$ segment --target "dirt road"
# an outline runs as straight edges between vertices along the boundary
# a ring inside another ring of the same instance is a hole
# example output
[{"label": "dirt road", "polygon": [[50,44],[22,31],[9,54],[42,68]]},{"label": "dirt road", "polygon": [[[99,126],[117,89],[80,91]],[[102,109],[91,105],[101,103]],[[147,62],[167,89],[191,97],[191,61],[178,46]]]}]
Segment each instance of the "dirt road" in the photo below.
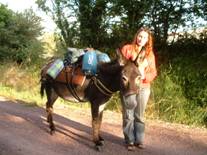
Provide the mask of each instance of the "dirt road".
[{"label": "dirt road", "polygon": [[102,127],[102,133],[105,140],[105,145],[102,152],[98,152],[94,150],[94,145],[91,139],[91,124],[90,109],[86,110],[82,108],[69,108],[63,105],[57,105],[54,107],[55,111],[54,119],[57,127],[57,131],[52,137],[48,131],[48,126],[45,120],[45,109],[38,107],[30,106],[17,102],[7,100],[3,98],[0,98],[0,155],[77,155],[97,155],[105,154],[103,155],[124,155],[128,154],[145,155],[207,155],[207,130],[199,129],[193,129],[185,126],[166,123],[155,121],[146,121],[146,131],[145,144],[146,148],[143,150],[138,149],[134,152],[128,152],[124,146],[123,141],[123,136],[121,126],[121,115],[119,114],[106,111],[104,115]]}]

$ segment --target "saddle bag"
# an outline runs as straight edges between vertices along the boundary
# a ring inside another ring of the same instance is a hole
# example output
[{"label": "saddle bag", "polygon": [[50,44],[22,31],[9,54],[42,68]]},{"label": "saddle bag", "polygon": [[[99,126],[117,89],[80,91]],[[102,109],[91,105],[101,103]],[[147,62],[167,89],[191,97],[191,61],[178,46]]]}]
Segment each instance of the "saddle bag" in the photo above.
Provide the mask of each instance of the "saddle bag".
[{"label": "saddle bag", "polygon": [[95,75],[97,72],[97,62],[98,64],[97,59],[97,55],[95,51],[88,51],[83,55],[82,68],[82,69],[85,75]]},{"label": "saddle bag", "polygon": [[58,75],[55,80],[59,82],[66,83],[73,83],[71,84],[82,86],[84,84],[86,77],[82,71],[80,67],[74,69],[74,68],[67,66],[66,67],[62,69],[62,70]]},{"label": "saddle bag", "polygon": [[60,59],[55,60],[54,62],[52,62],[50,66],[47,70],[47,74],[49,75],[54,79],[55,79],[64,67],[63,61]]},{"label": "saddle bag", "polygon": [[67,50],[67,53],[66,51],[64,58],[65,56],[64,63],[65,65],[69,65],[73,64],[78,61],[78,58],[85,54],[85,53],[84,49],[73,48],[69,47]]},{"label": "saddle bag", "polygon": [[97,55],[98,63],[103,62],[110,62],[111,61],[109,57],[106,53],[101,53]]}]

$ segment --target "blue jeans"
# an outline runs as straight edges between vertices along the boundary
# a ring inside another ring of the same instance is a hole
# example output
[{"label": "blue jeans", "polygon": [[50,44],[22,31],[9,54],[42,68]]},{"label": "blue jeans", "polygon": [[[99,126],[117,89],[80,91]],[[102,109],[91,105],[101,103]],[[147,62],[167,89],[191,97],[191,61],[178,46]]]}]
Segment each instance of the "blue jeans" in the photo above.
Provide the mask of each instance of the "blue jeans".
[{"label": "blue jeans", "polygon": [[139,92],[140,93],[127,96],[123,96],[121,93],[121,98],[123,110],[123,132],[126,144],[143,144],[144,138],[145,125],[144,120],[144,115],[146,107],[150,94],[150,87],[142,87],[144,88],[140,88]]}]

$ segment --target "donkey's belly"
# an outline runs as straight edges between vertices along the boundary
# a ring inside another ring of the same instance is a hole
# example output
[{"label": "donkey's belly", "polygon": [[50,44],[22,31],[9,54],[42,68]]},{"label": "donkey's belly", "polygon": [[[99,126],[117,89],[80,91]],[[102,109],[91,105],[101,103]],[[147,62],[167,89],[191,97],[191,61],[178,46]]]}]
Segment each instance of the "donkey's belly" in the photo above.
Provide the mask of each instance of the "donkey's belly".
[{"label": "donkey's belly", "polygon": [[84,88],[79,86],[78,87],[74,87],[75,89],[72,88],[64,84],[56,83],[54,87],[54,89],[58,96],[64,99],[65,100],[67,100],[73,102],[80,102],[79,99],[82,100],[86,100],[85,97]]},{"label": "donkey's belly", "polygon": [[60,97],[63,98],[65,100],[72,102],[81,102],[77,99],[79,98],[81,100],[87,100],[85,98],[85,94],[82,92],[77,92],[77,94],[75,94],[79,97],[78,98],[72,95],[71,92],[66,95]]},{"label": "donkey's belly", "polygon": [[[60,97],[63,98],[63,99],[68,101],[71,102],[78,102],[76,103],[81,102],[72,96],[63,96],[65,97]],[[81,99],[82,99],[82,98],[81,97]]]}]

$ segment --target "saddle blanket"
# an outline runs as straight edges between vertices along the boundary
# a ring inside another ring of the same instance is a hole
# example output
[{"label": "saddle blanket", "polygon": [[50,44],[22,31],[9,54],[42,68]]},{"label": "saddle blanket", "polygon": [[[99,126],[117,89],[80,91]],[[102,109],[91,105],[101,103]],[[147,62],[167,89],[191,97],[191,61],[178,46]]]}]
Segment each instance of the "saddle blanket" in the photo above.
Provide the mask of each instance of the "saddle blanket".
[{"label": "saddle blanket", "polygon": [[63,61],[61,59],[57,59],[57,61],[56,59],[48,69],[47,72],[48,76],[49,74],[54,80],[62,70],[64,67]]}]

